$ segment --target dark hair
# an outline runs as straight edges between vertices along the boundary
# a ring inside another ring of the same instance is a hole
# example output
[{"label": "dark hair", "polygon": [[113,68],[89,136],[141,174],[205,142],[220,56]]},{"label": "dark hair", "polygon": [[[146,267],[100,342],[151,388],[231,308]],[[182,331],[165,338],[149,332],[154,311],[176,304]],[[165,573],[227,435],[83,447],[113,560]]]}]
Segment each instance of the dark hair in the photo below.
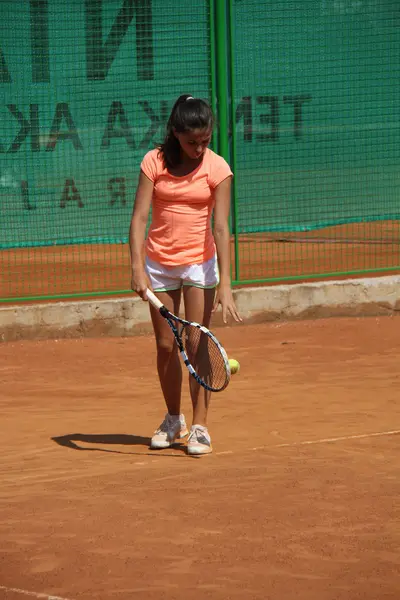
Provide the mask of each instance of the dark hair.
[{"label": "dark hair", "polygon": [[175,129],[179,134],[197,129],[212,129],[214,124],[214,118],[213,113],[208,103],[204,100],[192,97],[188,94],[184,94],[177,99],[172,109],[166,128],[166,135],[163,143],[158,145],[159,150],[167,167],[175,167],[180,163],[181,153],[180,144],[173,132]]}]

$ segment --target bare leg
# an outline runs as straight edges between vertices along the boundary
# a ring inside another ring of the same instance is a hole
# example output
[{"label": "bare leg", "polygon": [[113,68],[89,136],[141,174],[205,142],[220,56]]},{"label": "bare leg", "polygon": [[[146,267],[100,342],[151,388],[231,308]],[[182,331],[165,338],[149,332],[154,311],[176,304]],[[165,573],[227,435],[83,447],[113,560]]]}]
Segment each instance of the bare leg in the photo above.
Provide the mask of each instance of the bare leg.
[{"label": "bare leg", "polygon": [[[167,322],[154,307],[150,306],[152,321],[156,339],[157,353],[157,369],[161,387],[169,414],[174,415],[179,415],[181,406],[182,368],[175,340],[172,332]],[[166,307],[171,312],[178,314],[181,296],[181,290],[175,290],[167,292],[157,292],[156,295]]]},{"label": "bare leg", "polygon": [[[184,286],[184,293],[185,315],[187,320],[199,323],[209,327],[214,299],[215,293],[215,289],[203,289],[192,286]],[[189,377],[189,385],[193,409],[193,424],[202,425],[207,426],[207,416],[211,393],[200,386],[191,375]]]}]

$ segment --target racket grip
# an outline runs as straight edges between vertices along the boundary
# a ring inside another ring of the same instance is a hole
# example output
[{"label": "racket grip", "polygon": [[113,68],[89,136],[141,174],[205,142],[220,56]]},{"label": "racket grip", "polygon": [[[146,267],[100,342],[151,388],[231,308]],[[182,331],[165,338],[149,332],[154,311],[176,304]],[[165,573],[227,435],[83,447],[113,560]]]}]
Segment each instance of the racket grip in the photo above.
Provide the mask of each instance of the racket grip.
[{"label": "racket grip", "polygon": [[147,298],[152,305],[159,310],[160,309],[163,307],[163,303],[159,300],[151,290],[147,289],[146,292]]}]

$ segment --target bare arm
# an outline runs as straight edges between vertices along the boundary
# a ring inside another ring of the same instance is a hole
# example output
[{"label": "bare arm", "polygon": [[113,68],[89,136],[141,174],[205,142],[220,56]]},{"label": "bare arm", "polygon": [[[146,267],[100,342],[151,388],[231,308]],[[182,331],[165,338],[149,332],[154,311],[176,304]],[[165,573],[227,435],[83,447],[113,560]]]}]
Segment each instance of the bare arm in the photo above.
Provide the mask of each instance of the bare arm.
[{"label": "bare arm", "polygon": [[136,292],[145,300],[146,298],[145,294],[148,284],[144,268],[143,253],[146,229],[152,199],[154,184],[141,170],[138,185],[136,192],[135,200],[130,227],[129,238],[132,272],[132,278],[131,287]]},{"label": "bare arm", "polygon": [[242,320],[238,313],[233,299],[231,287],[230,262],[230,238],[229,225],[228,221],[229,217],[231,197],[231,177],[228,177],[217,186],[214,191],[215,202],[214,215],[214,237],[216,245],[220,276],[220,282],[215,301],[214,310],[221,304],[223,321],[226,323],[228,311],[237,322]]}]

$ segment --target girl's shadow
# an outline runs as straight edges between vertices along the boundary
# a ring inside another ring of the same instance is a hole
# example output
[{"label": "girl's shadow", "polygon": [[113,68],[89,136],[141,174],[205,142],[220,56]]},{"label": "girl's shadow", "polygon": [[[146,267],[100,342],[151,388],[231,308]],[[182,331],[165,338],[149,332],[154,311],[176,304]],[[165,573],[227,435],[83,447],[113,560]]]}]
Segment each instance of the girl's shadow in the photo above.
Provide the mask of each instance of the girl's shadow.
[{"label": "girl's shadow", "polygon": [[[150,449],[151,438],[133,435],[123,434],[90,434],[74,433],[50,438],[59,445],[71,449],[83,451],[92,451],[124,454],[147,455],[167,456],[169,457],[174,456],[178,457],[183,455],[181,453],[171,454],[164,451],[158,452]],[[142,446],[144,451],[132,452],[127,452],[120,450],[110,449],[99,447],[88,447],[79,444],[79,441],[88,444],[131,446]],[[172,446],[173,449],[177,449],[185,452],[185,444],[177,443]]]}]

